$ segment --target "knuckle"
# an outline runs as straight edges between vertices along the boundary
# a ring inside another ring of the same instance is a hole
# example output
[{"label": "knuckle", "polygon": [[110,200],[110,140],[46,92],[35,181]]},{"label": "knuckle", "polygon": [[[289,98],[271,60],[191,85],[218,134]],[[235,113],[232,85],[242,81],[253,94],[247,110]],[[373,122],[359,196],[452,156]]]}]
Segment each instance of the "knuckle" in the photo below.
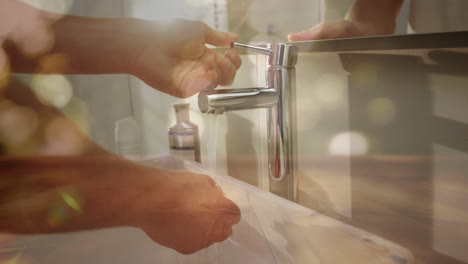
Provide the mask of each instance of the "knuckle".
[{"label": "knuckle", "polygon": [[211,185],[214,186],[216,186],[216,182],[210,177],[209,176],[205,176],[206,178],[206,182]]}]

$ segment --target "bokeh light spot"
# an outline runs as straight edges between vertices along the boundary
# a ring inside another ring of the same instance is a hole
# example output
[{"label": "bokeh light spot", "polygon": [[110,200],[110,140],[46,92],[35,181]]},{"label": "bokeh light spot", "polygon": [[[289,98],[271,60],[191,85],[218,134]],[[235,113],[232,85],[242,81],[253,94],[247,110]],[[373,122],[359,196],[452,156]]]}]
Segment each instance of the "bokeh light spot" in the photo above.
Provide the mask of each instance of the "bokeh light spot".
[{"label": "bokeh light spot", "polygon": [[78,155],[82,153],[86,147],[85,143],[85,139],[78,128],[69,120],[65,118],[56,118],[48,123],[45,129],[45,145],[41,153],[44,155]]},{"label": "bokeh light spot", "polygon": [[345,132],[337,135],[333,137],[329,144],[329,153],[333,155],[365,155],[368,151],[369,145],[368,141],[365,136],[360,133],[354,132]]},{"label": "bokeh light spot", "polygon": [[363,64],[358,65],[353,75],[356,87],[366,89],[374,87],[377,83],[378,79],[378,69],[376,65],[365,63],[361,63]]},{"label": "bokeh light spot", "polygon": [[369,118],[373,123],[377,125],[384,126],[388,125],[393,122],[396,116],[396,109],[395,105],[391,100],[387,98],[379,97],[380,98],[375,98],[371,100],[368,104],[367,109]]},{"label": "bokeh light spot", "polygon": [[18,106],[8,101],[2,101],[0,104],[0,141],[7,145],[15,145],[20,144],[25,142],[34,136],[38,128],[39,124],[38,116],[33,110],[26,107]]},{"label": "bokeh light spot", "polygon": [[73,209],[74,211],[78,212],[82,212],[82,211],[81,207],[77,198],[76,198],[71,194],[63,192],[61,192],[60,195],[61,197],[69,207]]},{"label": "bokeh light spot", "polygon": [[330,74],[324,74],[319,77],[315,85],[314,95],[317,100],[325,106],[335,106],[340,104],[344,102],[346,97],[346,85],[338,76]]},{"label": "bokeh light spot", "polygon": [[58,203],[53,204],[49,211],[48,215],[47,220],[48,225],[52,227],[56,227],[60,225],[66,220],[67,216],[67,211],[66,207],[62,204],[57,202]]},{"label": "bokeh light spot", "polygon": [[73,95],[73,91],[72,86],[68,79],[62,75],[35,75],[32,80],[31,85],[32,88],[42,103],[53,106],[58,108],[62,108],[66,106],[70,101]]},{"label": "bokeh light spot", "polygon": [[64,108],[62,110],[66,117],[73,121],[81,130],[84,133],[88,135],[90,130],[91,124],[91,116],[89,108],[87,104],[83,101],[75,97],[73,98],[72,98],[69,104]]},{"label": "bokeh light spot", "polygon": [[[0,93],[1,93],[3,89],[7,86],[9,82],[10,72],[10,68],[8,60],[5,54],[1,48],[0,49]],[[0,40],[0,45],[2,44]]]}]

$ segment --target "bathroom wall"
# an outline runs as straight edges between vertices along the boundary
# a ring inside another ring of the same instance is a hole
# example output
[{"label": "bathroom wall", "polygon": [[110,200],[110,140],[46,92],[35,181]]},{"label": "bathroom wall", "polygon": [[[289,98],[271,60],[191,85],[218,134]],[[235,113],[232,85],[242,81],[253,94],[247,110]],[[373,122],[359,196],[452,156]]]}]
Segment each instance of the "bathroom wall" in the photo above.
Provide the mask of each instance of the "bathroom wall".
[{"label": "bathroom wall", "polygon": [[[87,122],[83,126],[88,128],[90,136],[101,146],[110,151],[115,151],[114,128],[116,120],[132,115],[129,82],[129,75],[74,75],[68,77],[73,87],[75,99],[75,103],[78,107],[76,115],[81,116],[83,122]],[[123,15],[122,0],[102,0],[98,1],[88,0],[75,1],[70,13],[83,16],[100,17],[120,17]]]}]

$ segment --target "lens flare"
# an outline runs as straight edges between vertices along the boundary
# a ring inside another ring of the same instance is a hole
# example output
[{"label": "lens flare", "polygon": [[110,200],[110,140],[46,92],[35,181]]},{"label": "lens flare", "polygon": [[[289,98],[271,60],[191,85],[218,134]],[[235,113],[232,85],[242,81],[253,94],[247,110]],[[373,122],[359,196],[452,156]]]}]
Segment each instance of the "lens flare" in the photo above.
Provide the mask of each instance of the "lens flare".
[{"label": "lens flare", "polygon": [[83,101],[78,98],[74,97],[66,107],[62,109],[62,110],[66,117],[72,121],[80,128],[82,132],[88,135],[91,127],[91,119],[92,119],[88,105]]},{"label": "lens flare", "polygon": [[345,104],[346,102],[347,91],[346,89],[347,85],[346,80],[335,75],[329,74],[322,74],[319,78],[314,85],[313,94],[319,104],[325,109],[333,110]]},{"label": "lens flare", "polygon": [[358,65],[353,76],[354,76],[355,86],[364,89],[369,89],[376,86],[378,79],[378,69],[376,65],[365,63],[361,63],[363,64]]},{"label": "lens flare", "polygon": [[60,192],[60,195],[63,200],[67,205],[75,211],[81,213],[82,211],[79,201],[74,195],[70,193]]},{"label": "lens flare", "polygon": [[35,134],[38,128],[39,124],[38,116],[33,110],[26,107],[17,106],[7,101],[3,101],[0,105],[0,138],[1,142],[9,146],[16,145],[23,143],[32,138]]},{"label": "lens flare", "polygon": [[359,133],[355,132],[345,132],[339,134],[332,138],[329,144],[329,153],[333,155],[365,155],[368,151],[369,145],[368,141],[365,136]]},{"label": "lens flare", "polygon": [[62,108],[66,106],[70,101],[73,95],[73,89],[71,84],[65,76],[61,75],[35,75],[31,82],[31,86],[33,90],[36,94],[41,102],[45,104],[53,106],[57,108]]},{"label": "lens flare", "polygon": [[65,222],[65,221],[68,217],[68,214],[67,209],[64,204],[58,202],[53,204],[49,210],[47,218],[47,224],[51,227],[56,227],[60,225]]},{"label": "lens flare", "polygon": [[63,118],[56,118],[48,123],[45,129],[45,145],[40,154],[47,155],[79,155],[84,151],[85,147],[85,140],[83,136],[79,130],[70,120]]},{"label": "lens flare", "polygon": [[370,101],[367,107],[367,110],[369,118],[373,123],[377,125],[384,126],[388,125],[393,122],[396,116],[397,110],[396,112],[396,107],[392,100],[386,98],[380,97],[382,98],[375,98]]},{"label": "lens flare", "polygon": [[[0,49],[0,95],[2,91],[8,84],[9,82],[10,71],[10,68],[7,56],[5,54],[1,48]],[[1,40],[0,42],[0,46],[2,44]]]}]

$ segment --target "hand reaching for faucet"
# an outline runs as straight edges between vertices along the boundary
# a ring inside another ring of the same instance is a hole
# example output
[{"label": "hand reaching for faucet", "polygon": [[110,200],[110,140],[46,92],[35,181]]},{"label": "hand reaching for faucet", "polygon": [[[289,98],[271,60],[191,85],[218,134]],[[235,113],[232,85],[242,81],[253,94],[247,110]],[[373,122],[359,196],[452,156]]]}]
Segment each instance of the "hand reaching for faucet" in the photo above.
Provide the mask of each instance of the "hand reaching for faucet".
[{"label": "hand reaching for faucet", "polygon": [[326,21],[314,27],[298,33],[291,33],[288,37],[290,41],[301,41],[310,40],[329,39],[344,38],[359,37],[394,34],[396,26],[396,19],[404,0],[355,0],[348,13],[348,18],[334,21]]},{"label": "hand reaching for faucet", "polygon": [[296,33],[292,33],[287,36],[290,41],[305,41],[309,40],[332,39],[345,38],[360,37],[371,36],[380,33],[373,30],[373,29],[352,21],[346,20],[337,20],[335,21],[327,21],[320,24],[304,31]]},{"label": "hand reaching for faucet", "polygon": [[177,20],[167,24],[148,22],[138,24],[141,38],[134,49],[130,49],[129,60],[132,61],[130,72],[144,81],[151,86],[161,91],[177,97],[189,97],[206,88],[214,88],[218,85],[227,86],[233,82],[237,70],[241,65],[241,59],[234,49],[230,49],[223,55],[205,46],[207,44],[219,47],[227,46],[238,39],[237,35],[216,31],[201,22],[182,20]]},{"label": "hand reaching for faucet", "polygon": [[[229,50],[223,55],[205,46],[209,44],[218,47],[229,46],[231,42],[236,41],[239,36],[214,30],[202,22],[183,20],[177,20],[170,23],[161,23],[137,19],[121,18],[89,18],[65,15],[61,16],[41,11],[24,4],[20,5],[18,0],[7,0],[17,5],[12,5],[9,11],[21,11],[18,6],[28,10],[39,18],[36,23],[32,23],[25,35],[30,36],[34,30],[47,26],[50,31],[38,30],[36,36],[54,39],[53,45],[42,56],[36,57],[27,56],[21,52],[21,43],[12,38],[13,44],[6,47],[7,55],[10,60],[12,71],[21,73],[96,74],[116,74],[121,73],[132,74],[141,79],[154,88],[177,97],[189,97],[204,89],[213,88],[219,85],[226,86],[231,84],[241,63],[240,57],[234,49]],[[13,20],[8,16],[1,16],[0,21],[2,25]],[[59,64],[50,58],[59,53],[61,60]],[[20,27],[14,27],[15,33],[10,35],[18,35]]]}]

